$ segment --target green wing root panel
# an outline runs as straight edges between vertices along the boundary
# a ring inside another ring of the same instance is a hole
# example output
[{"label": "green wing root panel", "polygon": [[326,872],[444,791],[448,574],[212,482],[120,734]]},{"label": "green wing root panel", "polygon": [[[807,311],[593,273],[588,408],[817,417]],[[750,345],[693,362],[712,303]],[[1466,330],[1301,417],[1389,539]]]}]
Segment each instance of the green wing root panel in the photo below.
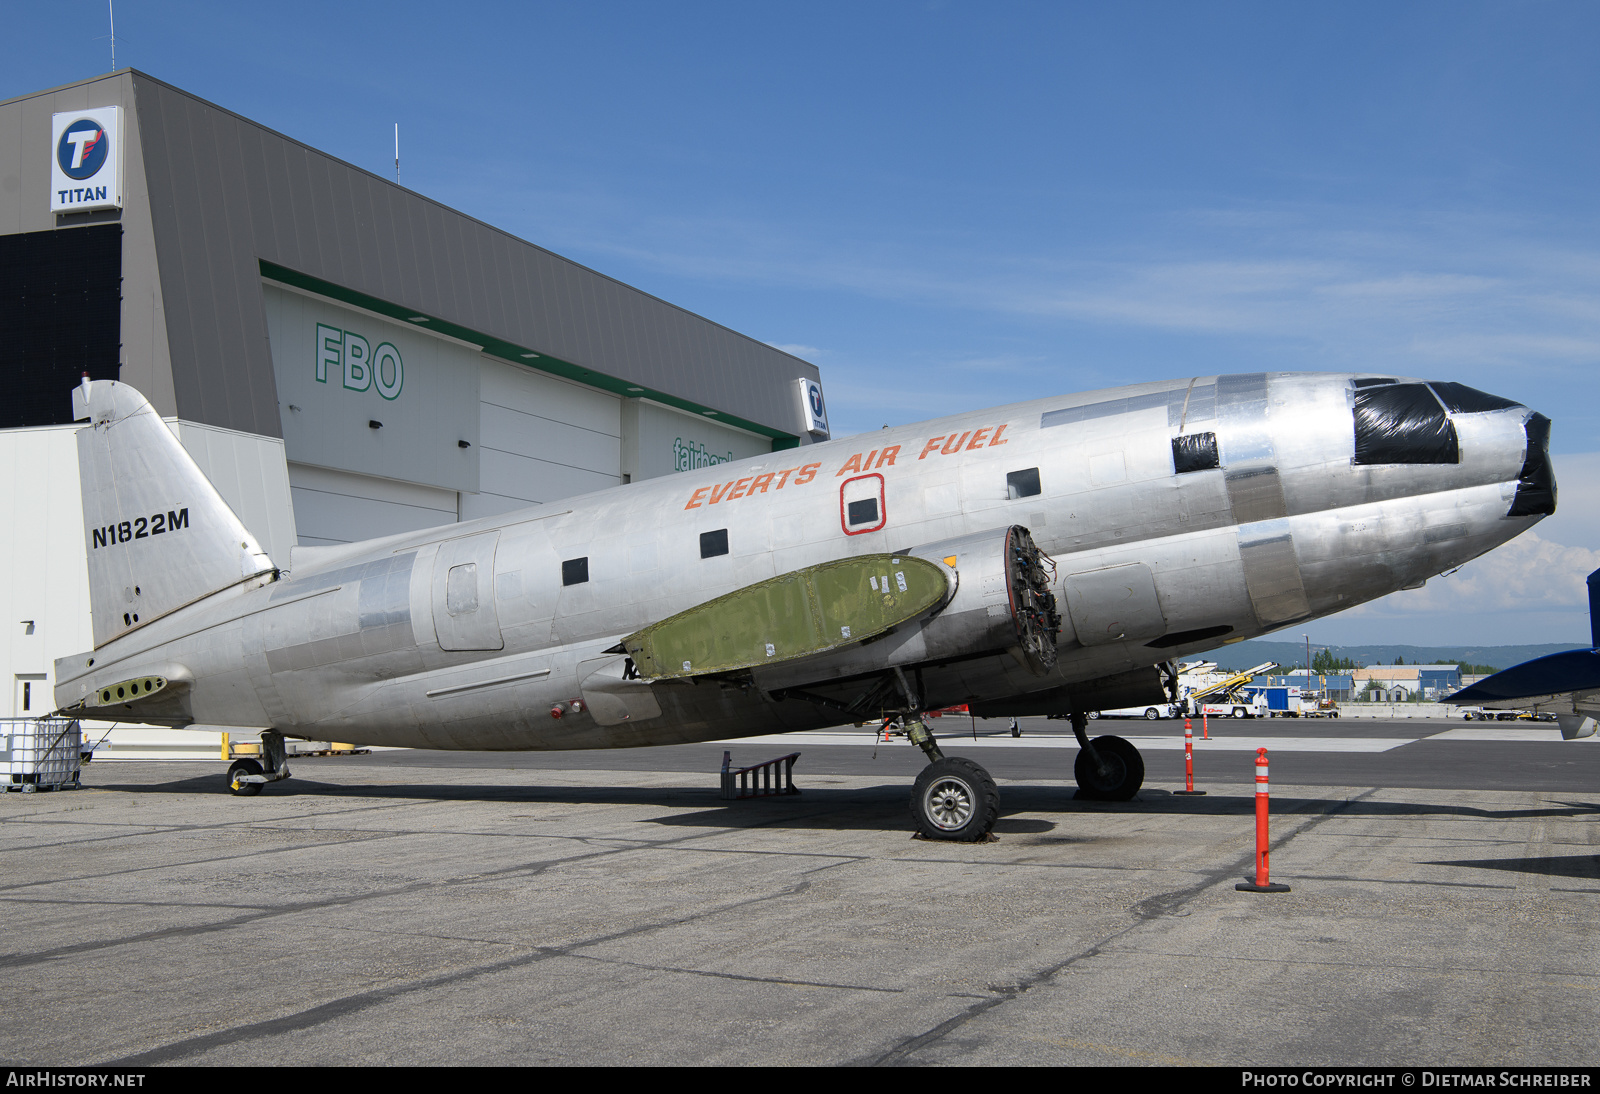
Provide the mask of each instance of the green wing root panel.
[{"label": "green wing root panel", "polygon": [[651,680],[681,678],[738,670],[812,655],[865,641],[942,606],[954,592],[955,572],[922,558],[877,554],[832,561],[756,583],[667,618],[622,640],[640,675]]}]

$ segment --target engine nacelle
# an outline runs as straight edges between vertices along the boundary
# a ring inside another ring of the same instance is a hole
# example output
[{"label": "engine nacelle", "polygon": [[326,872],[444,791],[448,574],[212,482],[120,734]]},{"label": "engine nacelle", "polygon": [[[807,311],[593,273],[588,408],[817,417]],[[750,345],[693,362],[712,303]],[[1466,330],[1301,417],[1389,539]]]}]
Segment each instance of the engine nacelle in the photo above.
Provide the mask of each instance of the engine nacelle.
[{"label": "engine nacelle", "polygon": [[754,682],[764,690],[777,690],[895,668],[1004,650],[1037,675],[1046,675],[1055,664],[1061,619],[1051,587],[1053,563],[1038,549],[1026,527],[1012,526],[917,546],[904,554],[927,560],[949,570],[955,578],[955,592],[937,612],[854,647],[784,663],[761,666],[753,671]]}]

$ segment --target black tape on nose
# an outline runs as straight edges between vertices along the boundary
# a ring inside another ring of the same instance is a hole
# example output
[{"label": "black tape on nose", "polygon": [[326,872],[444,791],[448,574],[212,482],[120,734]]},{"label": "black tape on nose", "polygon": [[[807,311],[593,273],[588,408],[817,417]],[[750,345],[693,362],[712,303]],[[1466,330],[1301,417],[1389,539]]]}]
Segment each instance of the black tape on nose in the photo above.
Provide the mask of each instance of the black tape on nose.
[{"label": "black tape on nose", "polygon": [[1519,474],[1519,484],[1507,517],[1518,517],[1553,514],[1556,509],[1557,487],[1548,451],[1551,421],[1542,414],[1534,413],[1527,420],[1524,426],[1527,442],[1524,464]]}]

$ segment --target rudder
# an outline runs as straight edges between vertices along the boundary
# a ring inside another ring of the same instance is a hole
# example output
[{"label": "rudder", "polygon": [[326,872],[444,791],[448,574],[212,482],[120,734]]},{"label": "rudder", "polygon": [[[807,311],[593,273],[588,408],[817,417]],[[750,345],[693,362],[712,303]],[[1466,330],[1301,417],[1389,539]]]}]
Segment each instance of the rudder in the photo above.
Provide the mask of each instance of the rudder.
[{"label": "rudder", "polygon": [[275,570],[273,563],[140,392],[118,381],[85,379],[73,392],[74,419],[90,423],[76,433],[95,648],[198,600]]}]

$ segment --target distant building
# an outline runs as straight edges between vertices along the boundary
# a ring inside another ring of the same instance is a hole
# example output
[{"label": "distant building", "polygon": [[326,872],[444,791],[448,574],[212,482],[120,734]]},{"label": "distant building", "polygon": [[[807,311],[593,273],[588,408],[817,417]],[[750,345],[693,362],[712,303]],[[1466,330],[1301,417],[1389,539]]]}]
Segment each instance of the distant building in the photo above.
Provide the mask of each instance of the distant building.
[{"label": "distant building", "polygon": [[1346,673],[1324,674],[1308,674],[1303,671],[1284,675],[1264,675],[1255,677],[1253,683],[1257,685],[1298,687],[1305,694],[1326,692],[1329,698],[1339,701],[1348,701],[1354,697],[1352,677]]},{"label": "distant building", "polygon": [[1368,681],[1372,683],[1371,692],[1384,694],[1375,701],[1409,701],[1415,699],[1435,699],[1459,689],[1462,685],[1460,667],[1456,664],[1418,665],[1378,666],[1354,670],[1352,674],[1353,684],[1358,693],[1368,691]]}]

